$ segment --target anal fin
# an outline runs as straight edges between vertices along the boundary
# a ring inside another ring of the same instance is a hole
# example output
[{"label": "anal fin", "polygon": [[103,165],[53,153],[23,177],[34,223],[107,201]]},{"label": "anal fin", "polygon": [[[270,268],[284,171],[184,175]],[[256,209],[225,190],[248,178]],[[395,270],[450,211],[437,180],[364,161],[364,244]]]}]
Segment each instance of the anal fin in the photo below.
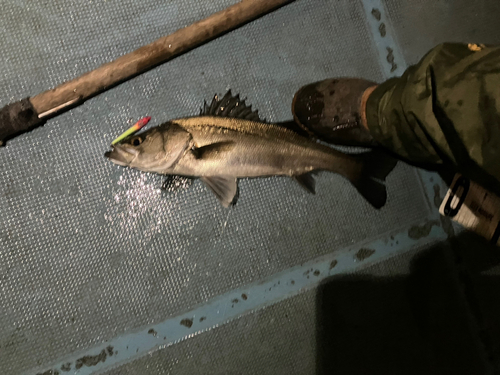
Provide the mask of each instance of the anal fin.
[{"label": "anal fin", "polygon": [[228,207],[232,204],[235,199],[237,195],[238,187],[237,178],[233,176],[204,176],[200,179],[212,190],[224,207]]},{"label": "anal fin", "polygon": [[308,191],[313,194],[315,194],[315,180],[312,172],[308,172],[310,173],[306,173],[299,175],[293,176],[293,177],[302,187]]}]

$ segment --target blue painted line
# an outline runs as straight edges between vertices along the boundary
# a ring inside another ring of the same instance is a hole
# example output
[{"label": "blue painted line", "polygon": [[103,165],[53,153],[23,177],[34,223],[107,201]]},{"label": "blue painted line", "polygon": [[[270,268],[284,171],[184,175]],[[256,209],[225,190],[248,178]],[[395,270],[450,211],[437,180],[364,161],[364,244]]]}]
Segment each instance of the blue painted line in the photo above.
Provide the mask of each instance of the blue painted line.
[{"label": "blue painted line", "polygon": [[439,218],[440,215],[438,209],[434,203],[434,197],[436,193],[436,185],[438,188],[439,196],[443,198],[448,188],[446,184],[439,175],[438,173],[424,170],[420,169],[422,170],[418,170],[418,174],[422,183],[423,190],[428,202],[429,208],[432,214],[430,218]]},{"label": "blue painted line", "polygon": [[[369,243],[356,245],[277,274],[270,278],[220,296],[205,304],[185,313],[168,319],[155,325],[148,326],[138,331],[122,335],[100,345],[64,359],[47,369],[27,372],[26,374],[39,374],[52,369],[54,374],[56,369],[61,374],[72,374],[87,375],[97,372],[105,371],[157,350],[162,349],[226,323],[243,315],[285,299],[316,286],[331,276],[348,273],[369,265],[396,254],[409,250],[415,245],[429,244],[445,239],[446,235],[440,227],[434,225],[429,235],[422,239],[413,239],[405,232]],[[71,370],[65,373],[60,370],[64,367]]]},{"label": "blue painted line", "polygon": [[393,29],[386,16],[386,12],[381,0],[362,0],[363,7],[365,11],[366,18],[374,40],[374,43],[377,48],[382,70],[386,78],[402,75],[407,67],[403,56],[397,43],[393,37],[394,33]]},{"label": "blue painted line", "polygon": [[[383,74],[386,79],[397,76],[401,76],[407,68],[407,65],[400,48],[395,38],[393,39],[394,31],[386,15],[386,11],[381,0],[362,0],[363,7],[365,11],[366,18],[374,40],[374,43],[377,49]],[[417,172],[422,183],[423,191],[427,199],[429,209],[431,213],[429,219],[435,219],[440,217],[438,209],[434,204],[435,186],[439,186],[439,191],[443,197],[447,187],[445,183],[437,173],[420,169]]]},{"label": "blue painted line", "polygon": [[[362,0],[362,2],[366,17],[375,45],[377,49],[383,74],[386,79],[397,76],[401,76],[406,70],[408,66],[404,58],[399,45],[393,35],[395,35],[392,25],[388,21],[385,9],[381,0]],[[434,204],[435,187],[438,186],[441,198],[443,198],[448,187],[441,177],[437,173],[421,169],[417,170],[417,172],[422,184],[423,191],[427,199],[429,209],[431,213],[428,220],[439,219],[440,216],[438,208]],[[460,225],[454,222],[452,224],[456,234],[466,230]],[[393,54],[389,60],[389,52]],[[393,69],[395,64],[397,68]]]},{"label": "blue painted line", "polygon": [[[383,74],[386,79],[397,76],[401,76],[407,68],[407,65],[400,48],[395,38],[393,38],[394,31],[386,15],[386,11],[381,0],[362,0],[362,2],[368,24],[377,49]],[[431,212],[429,219],[439,218],[439,211],[434,204],[435,186],[438,185],[441,193],[444,196],[443,192],[447,190],[447,186],[437,173],[424,170],[418,170],[418,174],[422,183],[423,192],[427,198],[429,209]]]}]

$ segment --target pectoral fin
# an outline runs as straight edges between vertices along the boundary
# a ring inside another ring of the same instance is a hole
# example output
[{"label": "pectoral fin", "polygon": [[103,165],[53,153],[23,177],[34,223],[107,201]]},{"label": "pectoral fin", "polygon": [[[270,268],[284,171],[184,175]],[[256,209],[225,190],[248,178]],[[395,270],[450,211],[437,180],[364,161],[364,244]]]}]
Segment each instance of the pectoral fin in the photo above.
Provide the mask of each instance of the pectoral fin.
[{"label": "pectoral fin", "polygon": [[294,176],[294,179],[304,188],[308,191],[313,194],[315,194],[315,181],[314,177],[312,173],[305,173],[305,174]]},{"label": "pectoral fin", "polygon": [[237,194],[238,187],[237,182],[237,178],[232,176],[205,176],[200,178],[214,193],[220,201],[224,207],[229,207],[234,201]]},{"label": "pectoral fin", "polygon": [[226,142],[222,142],[210,144],[205,146],[193,149],[193,152],[197,160],[198,159],[202,159],[206,160],[216,158],[221,158],[226,153],[230,151],[235,147],[235,143],[231,141]]}]

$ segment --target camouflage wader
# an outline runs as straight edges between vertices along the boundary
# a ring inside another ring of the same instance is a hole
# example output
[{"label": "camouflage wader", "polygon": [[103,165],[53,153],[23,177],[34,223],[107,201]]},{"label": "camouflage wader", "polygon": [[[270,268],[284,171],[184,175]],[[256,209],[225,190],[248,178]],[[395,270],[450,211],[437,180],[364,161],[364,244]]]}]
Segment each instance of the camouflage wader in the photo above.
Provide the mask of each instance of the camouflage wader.
[{"label": "camouflage wader", "polygon": [[367,121],[371,134],[381,144],[408,161],[447,165],[485,186],[500,192],[500,48],[481,45],[451,44],[443,44],[434,48],[417,64],[407,69],[402,77],[390,79],[382,84],[372,93],[367,102]]}]

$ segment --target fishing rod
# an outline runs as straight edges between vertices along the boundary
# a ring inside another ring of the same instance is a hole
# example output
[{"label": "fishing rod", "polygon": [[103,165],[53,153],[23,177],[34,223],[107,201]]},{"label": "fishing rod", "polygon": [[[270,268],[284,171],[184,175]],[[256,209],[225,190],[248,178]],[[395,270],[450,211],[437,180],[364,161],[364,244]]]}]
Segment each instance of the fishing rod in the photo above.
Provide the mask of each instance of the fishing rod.
[{"label": "fishing rod", "polygon": [[7,140],[43,124],[46,120],[74,107],[99,94],[121,83],[145,72],[165,62],[230,31],[266,14],[294,0],[243,0],[227,8],[206,18],[159,39],[134,51],[122,56],[111,62],[102,65],[96,69],[70,81],[63,83],[55,88],[7,105],[0,110],[0,145]]}]

